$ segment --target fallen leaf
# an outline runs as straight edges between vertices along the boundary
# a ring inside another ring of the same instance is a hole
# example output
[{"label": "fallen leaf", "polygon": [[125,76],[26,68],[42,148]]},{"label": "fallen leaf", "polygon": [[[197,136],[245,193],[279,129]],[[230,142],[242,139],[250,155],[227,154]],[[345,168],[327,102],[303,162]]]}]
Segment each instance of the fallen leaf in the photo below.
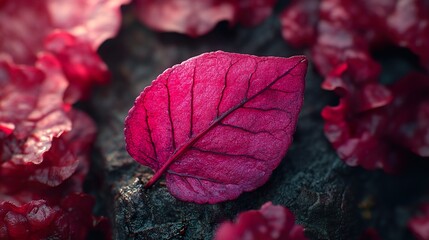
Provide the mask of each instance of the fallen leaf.
[{"label": "fallen leaf", "polygon": [[165,173],[167,186],[171,193],[179,199],[200,203],[214,203],[236,198],[243,192],[253,190],[264,184],[284,156],[291,142],[303,100],[304,81],[307,65],[306,57],[298,56],[289,58],[271,57],[260,57],[218,51],[201,55],[190,59],[165,71],[148,87],[138,97],[125,122],[125,139],[128,152],[136,161],[153,169],[156,173],[146,186],[149,187]]}]

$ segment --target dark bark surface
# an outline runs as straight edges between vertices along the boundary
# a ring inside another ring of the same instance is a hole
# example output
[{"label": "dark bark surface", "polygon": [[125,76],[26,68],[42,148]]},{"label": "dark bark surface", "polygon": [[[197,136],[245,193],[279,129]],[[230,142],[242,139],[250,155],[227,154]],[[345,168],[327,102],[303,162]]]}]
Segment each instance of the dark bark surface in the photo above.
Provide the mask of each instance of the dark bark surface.
[{"label": "dark bark surface", "polygon": [[275,15],[270,18],[261,25],[253,29],[229,28],[226,23],[222,23],[208,35],[195,39],[173,33],[156,33],[147,29],[139,24],[130,11],[126,9],[122,29],[118,37],[108,41],[102,46],[100,53],[108,64],[113,73],[112,84],[97,91],[91,103],[91,109],[99,125],[99,133],[97,147],[96,171],[104,177],[102,198],[105,202],[108,216],[112,219],[114,239],[211,239],[217,225],[227,219],[233,219],[239,212],[251,209],[257,209],[264,203],[268,201],[285,206],[292,210],[297,218],[297,222],[305,226],[307,236],[311,239],[356,239],[367,225],[380,228],[383,236],[387,239],[404,239],[410,236],[405,229],[406,221],[412,212],[414,204],[419,201],[423,186],[422,178],[425,174],[426,163],[399,176],[388,176],[379,172],[366,172],[362,170],[345,166],[335,153],[323,135],[323,122],[320,116],[321,109],[328,104],[335,104],[333,95],[320,89],[322,78],[310,67],[307,75],[305,101],[294,137],[294,141],[285,158],[266,184],[253,192],[245,193],[235,200],[213,205],[200,205],[177,200],[169,194],[162,180],[149,189],[142,188],[152,175],[152,171],[134,161],[126,152],[123,137],[123,121],[135,99],[142,90],[165,69],[184,60],[204,52],[220,50],[258,55],[288,56],[306,53],[290,48],[281,38],[280,27]]}]

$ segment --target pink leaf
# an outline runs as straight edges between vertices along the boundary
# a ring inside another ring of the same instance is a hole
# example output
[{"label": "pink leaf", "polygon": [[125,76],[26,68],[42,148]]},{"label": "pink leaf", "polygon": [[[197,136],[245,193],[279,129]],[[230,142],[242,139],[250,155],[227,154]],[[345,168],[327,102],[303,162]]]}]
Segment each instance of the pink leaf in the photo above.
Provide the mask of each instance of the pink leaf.
[{"label": "pink leaf", "polygon": [[235,223],[227,222],[221,224],[215,235],[215,240],[244,240],[248,239],[271,240],[306,240],[303,227],[295,224],[295,217],[288,209],[279,205],[278,206],[274,205],[269,201],[262,206],[260,210],[252,210],[244,212],[238,215]]},{"label": "pink leaf", "polygon": [[165,71],[148,87],[138,97],[125,122],[125,135],[128,151],[135,160],[153,169],[156,173],[147,185],[149,187],[166,173],[167,186],[172,194],[180,199],[200,203],[214,203],[236,198],[243,192],[253,190],[266,182],[274,169],[278,166],[292,140],[292,135],[295,130],[298,115],[303,101],[304,79],[307,63],[305,57],[299,56],[290,58],[270,57],[259,57],[248,55],[220,52],[199,55]]}]

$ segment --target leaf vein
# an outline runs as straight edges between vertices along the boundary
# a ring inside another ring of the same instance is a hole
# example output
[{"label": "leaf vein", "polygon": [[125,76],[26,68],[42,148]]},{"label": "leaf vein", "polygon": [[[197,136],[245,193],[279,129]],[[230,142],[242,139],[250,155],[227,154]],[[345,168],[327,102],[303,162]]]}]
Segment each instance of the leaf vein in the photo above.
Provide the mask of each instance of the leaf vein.
[{"label": "leaf vein", "polygon": [[259,162],[263,162],[266,160],[258,158],[251,155],[243,154],[233,154],[225,152],[216,151],[212,150],[207,150],[196,147],[192,147],[189,149],[197,151],[204,153],[207,153],[217,155],[229,157],[240,157],[249,158]]}]

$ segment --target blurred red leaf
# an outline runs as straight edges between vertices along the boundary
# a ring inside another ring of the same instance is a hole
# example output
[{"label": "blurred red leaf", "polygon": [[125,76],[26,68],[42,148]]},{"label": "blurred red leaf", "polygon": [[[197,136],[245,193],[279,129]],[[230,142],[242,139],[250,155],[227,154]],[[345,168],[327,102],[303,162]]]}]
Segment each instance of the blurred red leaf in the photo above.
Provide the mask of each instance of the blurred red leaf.
[{"label": "blurred red leaf", "polygon": [[248,239],[269,240],[306,240],[303,227],[295,224],[295,217],[288,209],[279,205],[273,205],[269,201],[262,206],[260,210],[251,210],[239,214],[234,223],[230,222],[225,222],[220,225],[215,234],[215,240],[244,240]]},{"label": "blurred red leaf", "polygon": [[[80,40],[69,33],[56,31],[46,37],[44,43],[45,50],[54,55],[57,59],[65,76],[70,83],[65,93],[64,100],[68,103],[74,103],[80,99],[84,99],[85,100],[89,98],[93,85],[98,84],[106,84],[110,77],[110,73],[102,60],[98,55],[91,47],[89,43]],[[46,73],[49,74],[50,69],[46,69]]]},{"label": "blurred red leaf", "polygon": [[316,66],[322,75],[326,75],[339,64],[346,62],[354,68],[350,61],[357,62],[356,69],[362,71],[362,67],[369,68],[363,73],[370,73],[371,65],[376,64],[369,54],[369,47],[383,47],[391,44],[407,48],[420,57],[421,65],[429,69],[429,51],[426,44],[429,40],[429,4],[423,0],[371,1],[373,0],[355,1],[327,0],[308,0],[304,1],[295,1],[281,14],[282,30],[284,38],[295,46],[310,46],[313,52],[313,56]]},{"label": "blurred red leaf", "polygon": [[43,50],[43,42],[46,36],[50,34],[55,30],[65,31],[78,38],[80,41],[87,42],[94,52],[106,39],[114,36],[119,29],[121,17],[120,12],[120,6],[131,1],[129,0],[100,0],[88,1],[84,0],[66,1],[51,0],[41,1],[11,0],[4,0],[0,5],[0,34],[7,37],[0,38],[0,52],[9,54],[14,60],[14,62],[24,64],[32,64],[36,59],[37,53]]},{"label": "blurred red leaf", "polygon": [[214,28],[216,24],[222,21],[227,21],[232,25],[238,22],[246,26],[253,26],[259,24],[270,15],[277,0],[202,0],[198,1],[186,0],[179,1],[169,0],[136,0],[136,12],[139,19],[148,26],[156,30],[161,31],[176,32],[186,34],[192,37],[197,37],[205,34]]},{"label": "blurred red leaf", "polygon": [[317,21],[320,19],[318,14],[320,1],[316,0],[293,0],[289,5],[282,13],[280,17],[282,28],[282,34],[284,39],[289,43],[295,47],[305,47],[310,45],[314,43],[316,36]]},{"label": "blurred red leaf", "polygon": [[[394,171],[407,154],[406,149],[395,147],[400,145],[422,156],[421,151],[427,151],[423,136],[427,128],[427,100],[419,94],[419,102],[410,103],[411,93],[407,90],[423,91],[427,87],[419,81],[402,85],[402,92],[395,88],[389,88],[379,83],[381,67],[371,56],[371,50],[394,45],[407,48],[419,56],[421,65],[429,69],[428,47],[429,37],[429,5],[427,1],[417,0],[374,1],[308,0],[304,1],[294,1],[291,6],[282,13],[281,17],[283,37],[294,46],[311,46],[313,60],[317,69],[325,78],[321,88],[336,92],[340,98],[340,104],[334,107],[328,106],[321,112],[325,122],[325,134],[343,161],[352,166],[361,166],[367,169],[381,168],[386,171]],[[405,110],[410,114],[401,114]],[[420,90],[413,88],[419,86]]]},{"label": "blurred red leaf", "polygon": [[262,22],[272,14],[273,8],[277,1],[278,0],[241,0],[231,1],[229,2],[235,3],[236,9],[236,18],[238,22],[244,26],[256,26]]},{"label": "blurred red leaf", "polygon": [[327,107],[322,111],[322,115],[325,120],[325,133],[327,137],[337,151],[338,155],[350,166],[361,166],[367,169],[372,169],[381,168],[388,172],[396,171],[407,158],[407,151],[412,151],[413,153],[423,157],[429,156],[429,141],[426,137],[429,133],[429,76],[417,73],[411,73],[389,87],[389,91],[395,96],[391,104],[383,107],[363,112],[354,112],[355,110],[349,102],[347,96],[342,98],[339,105],[335,107]]},{"label": "blurred red leaf", "polygon": [[88,232],[94,227],[94,223],[98,223],[92,215],[92,208],[94,204],[94,199],[90,196],[83,194],[71,194],[55,204],[49,203],[44,200],[35,200],[22,205],[17,205],[7,202],[0,202],[0,239],[31,239],[36,240],[56,238],[57,239],[86,239]]},{"label": "blurred red leaf", "polygon": [[63,97],[68,84],[63,75],[60,64],[54,56],[45,54],[40,56],[35,68],[16,65],[3,61],[0,70],[5,77],[1,83],[0,96],[2,102],[0,116],[0,120],[3,130],[0,134],[1,151],[2,161],[0,167],[0,179],[11,181],[10,188],[19,188],[18,186],[34,182],[50,186],[57,186],[74,174],[77,168],[84,170],[88,168],[87,157],[89,147],[95,136],[95,124],[83,114],[69,109],[63,102]]},{"label": "blurred red leaf", "polygon": [[121,5],[130,2],[130,0],[102,0],[88,1],[84,0],[68,1],[49,0],[43,1],[7,0],[0,5],[0,35],[7,36],[0,39],[0,59],[8,58],[19,64],[33,65],[37,61],[39,53],[48,52],[56,56],[60,62],[66,78],[70,83],[65,99],[69,104],[81,99],[88,99],[91,87],[95,84],[106,83],[110,76],[107,67],[97,54],[97,49],[106,39],[114,36],[119,29],[121,17],[120,10]]},{"label": "blurred red leaf", "polygon": [[429,79],[429,75],[418,73],[411,73],[400,80],[391,87],[391,90],[395,96],[394,100],[391,105],[388,106],[388,116],[389,122],[387,131],[390,138],[394,143],[405,148],[422,157],[429,157]]},{"label": "blurred red leaf", "polygon": [[429,240],[429,204],[426,203],[421,206],[420,213],[416,216],[412,217],[408,222],[408,227],[414,236],[419,240]]},{"label": "blurred red leaf", "polygon": [[339,105],[333,107],[329,106],[325,107],[322,112],[322,116],[325,120],[324,131],[326,136],[336,150],[339,157],[350,166],[360,166],[366,169],[375,169],[380,168],[388,172],[394,172],[399,166],[400,159],[403,154],[399,149],[391,149],[390,141],[384,140],[388,118],[386,119],[384,110],[379,108],[389,103],[392,99],[392,95],[389,89],[378,84],[364,84],[360,85],[353,82],[353,76],[348,70],[348,64],[342,64],[332,71],[325,79],[322,85],[322,88],[335,91],[341,97]]},{"label": "blurred red leaf", "polygon": [[[52,140],[58,137],[65,132],[71,130],[71,122],[67,117],[63,107],[63,98],[64,92],[68,84],[62,75],[54,71],[49,75],[44,75],[44,68],[58,69],[58,63],[51,56],[47,55],[40,58],[37,68],[17,66],[11,63],[2,63],[6,68],[2,70],[6,77],[1,81],[5,86],[0,89],[2,97],[2,105],[4,108],[0,116],[0,121],[8,125],[13,126],[12,131],[4,139],[2,159],[3,165],[8,163],[21,164],[25,164],[29,163],[38,164],[42,162],[43,154],[50,149]],[[36,73],[40,77],[37,82],[30,78],[22,78],[22,76],[31,76]],[[21,91],[12,93],[6,92],[12,88]]]},{"label": "blurred red leaf", "polygon": [[289,58],[271,57],[257,57],[248,55],[220,52],[202,54],[165,71],[148,87],[138,97],[125,122],[125,135],[128,153],[141,164],[151,167],[156,173],[147,186],[151,185],[165,173],[167,178],[167,185],[171,193],[180,199],[200,203],[213,203],[235,198],[244,191],[250,191],[260,186],[267,181],[273,169],[278,166],[292,140],[292,136],[303,100],[304,81],[307,65],[305,58],[301,56]]}]

